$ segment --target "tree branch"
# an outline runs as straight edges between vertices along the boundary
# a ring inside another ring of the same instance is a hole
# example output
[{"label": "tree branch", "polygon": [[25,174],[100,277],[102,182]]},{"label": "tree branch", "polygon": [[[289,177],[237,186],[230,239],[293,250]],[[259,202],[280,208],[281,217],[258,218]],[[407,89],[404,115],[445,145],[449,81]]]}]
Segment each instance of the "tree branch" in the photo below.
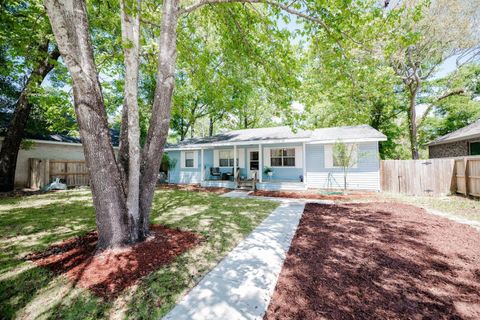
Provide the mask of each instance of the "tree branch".
[{"label": "tree branch", "polygon": [[439,102],[451,96],[458,95],[465,95],[466,91],[465,89],[461,88],[462,89],[457,89],[449,92],[437,98],[434,102],[429,105],[423,114],[417,126],[417,129],[421,127],[426,119],[429,113],[433,107],[436,102]]},{"label": "tree branch", "polygon": [[179,10],[179,15],[185,14],[193,11],[199,8],[208,4],[221,3],[262,3],[277,7],[289,13],[319,24],[323,26],[324,28],[328,29],[328,27],[323,20],[306,14],[291,8],[289,5],[285,5],[274,1],[268,0],[201,0],[191,5]]}]

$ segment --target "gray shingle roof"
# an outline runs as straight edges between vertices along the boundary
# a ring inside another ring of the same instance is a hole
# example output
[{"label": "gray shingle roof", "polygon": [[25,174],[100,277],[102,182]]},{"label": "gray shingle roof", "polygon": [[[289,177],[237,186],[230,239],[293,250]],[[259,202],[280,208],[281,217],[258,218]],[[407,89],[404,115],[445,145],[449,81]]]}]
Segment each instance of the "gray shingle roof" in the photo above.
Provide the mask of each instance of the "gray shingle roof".
[{"label": "gray shingle roof", "polygon": [[439,137],[428,144],[429,145],[433,145],[451,142],[458,141],[471,138],[480,137],[480,118],[478,120],[471,124],[465,127],[461,128],[446,135]]},{"label": "gray shingle roof", "polygon": [[386,136],[366,124],[359,126],[337,127],[310,130],[297,130],[294,132],[289,126],[262,128],[252,129],[236,130],[216,135],[210,137],[187,139],[176,144],[169,144],[166,148],[192,148],[199,145],[212,144],[220,144],[245,142],[249,142],[276,141],[291,140],[312,141],[331,141],[355,139],[359,140],[363,139],[386,140]]}]

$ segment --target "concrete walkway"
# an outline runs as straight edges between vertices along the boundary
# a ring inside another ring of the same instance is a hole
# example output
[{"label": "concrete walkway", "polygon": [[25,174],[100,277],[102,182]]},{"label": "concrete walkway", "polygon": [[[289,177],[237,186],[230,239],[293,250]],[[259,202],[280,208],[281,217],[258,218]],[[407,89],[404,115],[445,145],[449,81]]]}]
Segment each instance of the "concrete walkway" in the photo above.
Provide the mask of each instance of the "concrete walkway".
[{"label": "concrete walkway", "polygon": [[[274,200],[281,201],[280,206],[275,210],[246,238],[231,252],[188,293],[164,319],[172,320],[185,319],[201,320],[210,319],[226,319],[230,320],[243,319],[261,319],[266,311],[272,295],[287,252],[305,206],[305,201],[285,201],[278,198]],[[245,192],[233,191],[223,196],[238,198],[250,197]]]}]

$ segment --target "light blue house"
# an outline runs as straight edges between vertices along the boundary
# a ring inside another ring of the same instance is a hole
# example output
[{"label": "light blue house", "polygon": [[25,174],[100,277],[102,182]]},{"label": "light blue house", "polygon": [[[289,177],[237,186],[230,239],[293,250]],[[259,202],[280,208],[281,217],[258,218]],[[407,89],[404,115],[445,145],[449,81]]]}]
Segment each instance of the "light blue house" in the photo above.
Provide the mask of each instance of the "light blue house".
[{"label": "light blue house", "polygon": [[[304,190],[310,188],[343,188],[343,170],[335,161],[333,144],[339,141],[353,146],[358,162],[349,170],[347,181],[348,189],[380,190],[378,142],[386,140],[386,136],[368,125],[357,126],[325,128],[308,131],[301,130],[294,132],[288,127],[279,127],[237,130],[209,137],[189,139],[174,145],[168,145],[166,151],[171,159],[176,159],[176,166],[170,173],[170,183],[181,184],[200,184],[206,187],[216,187],[237,188],[237,183],[231,174],[239,171],[239,179],[245,180],[257,177],[257,190]],[[266,166],[274,172],[270,175],[264,173]]]}]

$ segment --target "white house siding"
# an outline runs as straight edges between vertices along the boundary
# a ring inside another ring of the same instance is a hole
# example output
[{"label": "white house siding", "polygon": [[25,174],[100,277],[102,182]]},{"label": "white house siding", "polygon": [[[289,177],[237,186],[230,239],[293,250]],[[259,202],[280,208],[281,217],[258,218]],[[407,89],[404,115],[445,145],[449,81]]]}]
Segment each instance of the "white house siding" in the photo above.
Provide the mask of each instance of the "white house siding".
[{"label": "white house siding", "polygon": [[[347,177],[348,189],[375,190],[380,190],[379,161],[378,146],[378,142],[365,142],[363,143],[358,143],[358,152],[360,159],[356,168],[350,168]],[[320,144],[306,144],[307,169],[306,180],[308,188],[327,188],[329,185],[328,178],[330,172],[334,178],[330,185],[333,188],[343,188],[343,170],[340,168],[325,168],[325,164],[324,145]]]},{"label": "white house siding", "polygon": [[[83,148],[81,144],[59,144],[44,142],[34,142],[33,146],[27,150],[20,150],[18,154],[15,177],[15,187],[26,187],[28,183],[29,165],[29,158],[56,160],[84,160]],[[0,147],[2,143],[0,140]]]}]

